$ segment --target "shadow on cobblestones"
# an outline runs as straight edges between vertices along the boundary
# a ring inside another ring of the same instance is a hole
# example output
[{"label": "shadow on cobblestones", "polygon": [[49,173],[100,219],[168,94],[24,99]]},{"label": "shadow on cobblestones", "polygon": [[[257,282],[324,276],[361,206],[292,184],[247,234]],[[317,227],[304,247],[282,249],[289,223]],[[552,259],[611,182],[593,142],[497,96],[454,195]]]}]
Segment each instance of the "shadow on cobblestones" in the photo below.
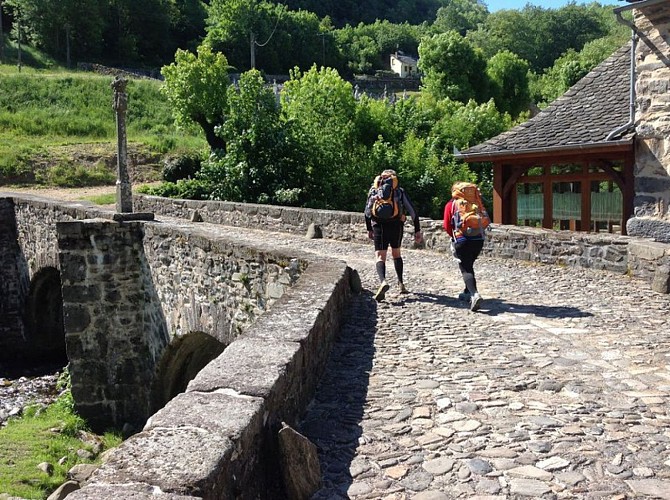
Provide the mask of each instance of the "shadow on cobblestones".
[{"label": "shadow on cobblestones", "polygon": [[330,357],[316,397],[308,409],[306,418],[301,425],[301,432],[317,445],[320,456],[328,455],[327,469],[321,471],[325,481],[331,488],[334,484],[342,494],[342,498],[348,498],[346,492],[352,482],[350,468],[362,435],[361,422],[364,417],[364,407],[368,398],[369,377],[375,352],[374,340],[377,323],[377,304],[371,297],[371,293],[366,292],[354,298],[338,340]]},{"label": "shadow on cobblestones", "polygon": [[453,307],[463,307],[463,303],[452,297],[444,295],[428,293],[423,293],[419,292],[413,294],[413,297],[409,297],[403,301],[403,303],[422,302]]},{"label": "shadow on cobblestones", "polygon": [[551,306],[527,304],[520,304],[508,302],[498,299],[487,299],[484,303],[479,313],[493,316],[506,313],[517,314],[527,314],[547,318],[578,318],[593,317],[592,313],[583,311],[579,308],[567,306]]}]

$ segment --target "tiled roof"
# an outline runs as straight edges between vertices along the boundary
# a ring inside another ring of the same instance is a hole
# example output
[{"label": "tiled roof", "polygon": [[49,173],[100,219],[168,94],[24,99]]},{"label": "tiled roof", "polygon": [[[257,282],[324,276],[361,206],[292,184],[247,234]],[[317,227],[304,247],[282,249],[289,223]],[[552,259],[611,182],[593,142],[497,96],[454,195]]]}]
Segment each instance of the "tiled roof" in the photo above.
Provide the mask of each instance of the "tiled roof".
[{"label": "tiled roof", "polygon": [[418,59],[415,58],[410,56],[398,54],[394,54],[393,57],[394,57],[401,62],[407,64],[412,65],[416,65],[418,60]]},{"label": "tiled roof", "polygon": [[630,117],[630,44],[627,44],[595,68],[566,92],[533,118],[485,142],[461,152],[457,157],[468,160],[479,158],[483,161],[526,153],[556,150],[580,149],[586,146],[613,144],[622,141],[631,142],[633,135],[630,131],[621,137],[613,137],[611,142],[606,141],[607,136],[614,130],[628,122]]}]

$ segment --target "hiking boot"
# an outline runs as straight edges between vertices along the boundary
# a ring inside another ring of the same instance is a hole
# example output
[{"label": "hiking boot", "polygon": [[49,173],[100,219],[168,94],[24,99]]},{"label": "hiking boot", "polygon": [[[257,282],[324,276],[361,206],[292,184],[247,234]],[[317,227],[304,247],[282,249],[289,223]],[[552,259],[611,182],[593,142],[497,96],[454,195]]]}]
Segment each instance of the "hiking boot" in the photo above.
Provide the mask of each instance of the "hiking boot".
[{"label": "hiking boot", "polygon": [[409,293],[409,292],[405,286],[404,283],[400,282],[399,285],[399,293],[401,294],[405,294]]},{"label": "hiking boot", "polygon": [[476,293],[472,295],[470,305],[470,310],[472,311],[476,311],[480,309],[482,301],[483,300],[479,293],[476,292]]},{"label": "hiking boot", "polygon": [[469,291],[465,291],[460,293],[459,292],[458,299],[459,301],[468,302],[472,301],[471,300],[471,295]]},{"label": "hiking boot", "polygon": [[389,286],[386,281],[383,281],[379,287],[374,297],[377,302],[380,302],[384,300],[386,292],[388,291],[390,287]]}]

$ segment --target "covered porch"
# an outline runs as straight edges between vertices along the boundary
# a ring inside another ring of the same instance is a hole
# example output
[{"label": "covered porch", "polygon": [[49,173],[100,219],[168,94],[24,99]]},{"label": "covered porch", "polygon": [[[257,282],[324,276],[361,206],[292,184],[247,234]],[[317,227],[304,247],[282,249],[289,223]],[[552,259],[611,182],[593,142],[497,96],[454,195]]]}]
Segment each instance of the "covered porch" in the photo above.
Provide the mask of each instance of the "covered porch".
[{"label": "covered porch", "polygon": [[634,191],[634,152],[632,142],[606,151],[557,152],[525,157],[499,158],[493,161],[493,223],[577,231],[596,232],[604,231],[625,234],[626,228],[625,221],[632,215]]}]

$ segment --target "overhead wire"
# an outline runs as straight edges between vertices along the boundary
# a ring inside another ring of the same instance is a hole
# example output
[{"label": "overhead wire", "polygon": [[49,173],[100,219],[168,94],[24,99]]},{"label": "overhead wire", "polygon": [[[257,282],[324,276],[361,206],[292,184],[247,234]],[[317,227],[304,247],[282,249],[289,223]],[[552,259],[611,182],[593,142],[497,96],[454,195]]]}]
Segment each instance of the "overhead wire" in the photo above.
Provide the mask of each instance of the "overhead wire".
[{"label": "overhead wire", "polygon": [[[281,17],[281,9],[280,11],[276,21],[275,25],[271,33],[268,38],[265,42],[261,44],[254,40],[255,45],[259,47],[263,47],[263,46],[267,45],[272,38],[278,26],[279,21]],[[278,5],[285,8],[283,2],[279,2]]]}]

